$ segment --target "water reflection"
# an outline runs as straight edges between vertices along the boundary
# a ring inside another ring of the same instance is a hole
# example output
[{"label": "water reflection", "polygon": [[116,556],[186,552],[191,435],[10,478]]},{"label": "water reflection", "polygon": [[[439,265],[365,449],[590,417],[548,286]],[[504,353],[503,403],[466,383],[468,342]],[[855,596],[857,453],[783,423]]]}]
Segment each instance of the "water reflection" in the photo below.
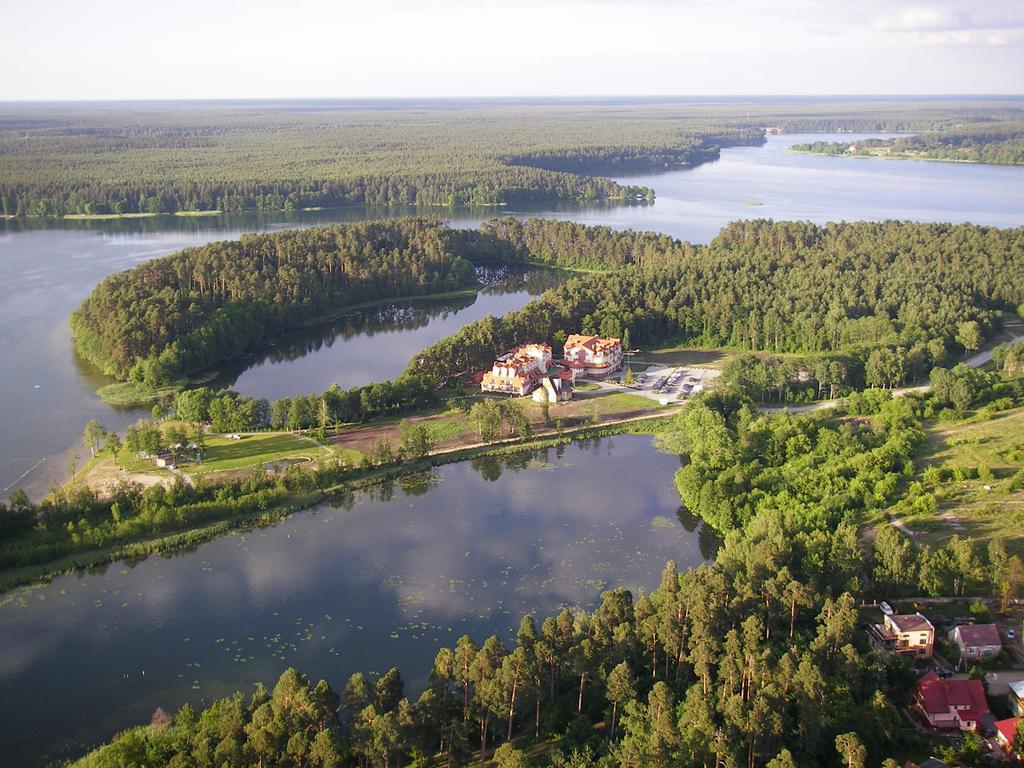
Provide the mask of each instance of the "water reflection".
[{"label": "water reflection", "polygon": [[439,298],[426,298],[388,303],[349,312],[329,322],[283,334],[258,353],[222,367],[215,385],[234,388],[246,395],[273,398],[325,390],[335,383],[344,388],[392,378],[400,374],[410,359],[422,349],[456,331],[464,325],[489,314],[500,316],[565,281],[569,274],[560,270],[482,267],[477,270],[477,277],[483,287],[477,294]]},{"label": "water reflection", "polygon": [[454,464],[364,492],[339,496],[312,512],[295,515],[274,527],[243,532],[198,546],[193,551],[116,564],[57,579],[45,587],[17,591],[0,600],[0,740],[14,764],[30,764],[51,745],[92,743],[131,723],[145,721],[158,705],[169,711],[186,701],[197,704],[260,679],[269,682],[291,664],[340,684],[356,669],[381,671],[398,662],[415,689],[439,645],[451,645],[463,631],[479,636],[496,631],[510,638],[524,613],[547,615],[563,605],[591,605],[601,590],[613,586],[652,589],[667,558],[685,567],[705,560],[699,533],[680,526],[672,477],[679,459],[655,452],[648,436],[621,436],[484,462]]}]

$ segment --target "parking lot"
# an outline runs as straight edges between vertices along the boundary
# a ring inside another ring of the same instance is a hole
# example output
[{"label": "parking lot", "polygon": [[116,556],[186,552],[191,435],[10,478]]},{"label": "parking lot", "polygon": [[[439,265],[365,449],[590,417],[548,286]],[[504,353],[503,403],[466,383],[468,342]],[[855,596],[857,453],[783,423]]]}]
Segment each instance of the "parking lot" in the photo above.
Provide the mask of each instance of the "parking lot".
[{"label": "parking lot", "polygon": [[635,388],[641,393],[665,402],[684,399],[694,396],[703,391],[710,381],[720,375],[720,371],[716,369],[691,367],[652,367],[636,375]]}]

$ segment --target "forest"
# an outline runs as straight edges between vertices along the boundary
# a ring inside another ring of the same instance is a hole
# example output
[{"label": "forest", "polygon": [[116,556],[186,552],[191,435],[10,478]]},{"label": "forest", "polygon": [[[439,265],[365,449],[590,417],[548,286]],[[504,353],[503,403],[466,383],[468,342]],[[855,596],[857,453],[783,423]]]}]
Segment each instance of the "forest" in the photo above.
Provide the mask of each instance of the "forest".
[{"label": "forest", "polygon": [[[450,229],[429,218],[337,226],[247,237],[237,243],[216,243],[155,260],[103,280],[71,318],[77,350],[105,373],[154,385],[207,368],[259,346],[272,334],[359,301],[431,293],[474,285],[473,265],[536,262],[588,271],[502,318],[482,318],[421,352],[409,365],[405,375],[439,386],[455,382],[488,365],[497,351],[536,338],[558,341],[571,332],[597,333],[644,345],[668,341],[781,355],[804,354],[821,387],[899,386],[915,380],[959,352],[975,350],[1002,325],[1003,312],[1024,304],[1024,229],[898,222],[815,225],[801,222],[744,221],[727,225],[708,246],[696,246],[659,235],[558,221],[506,217],[485,223],[478,231]],[[755,364],[789,371],[780,358]],[[773,375],[765,370],[763,396]]]},{"label": "forest", "polygon": [[715,160],[721,147],[763,143],[765,125],[794,132],[872,130],[929,131],[967,124],[1020,119],[1020,104],[996,100],[919,99],[910,101],[781,99],[746,103],[690,100],[627,103],[525,104],[430,102],[379,106],[360,102],[242,102],[235,104],[126,104],[116,107],[60,104],[0,107],[0,216],[151,214],[203,211],[283,210],[348,205],[390,206],[397,205],[445,206],[603,200],[640,203],[654,199],[650,186],[624,186],[608,179],[605,174],[647,172]]},{"label": "forest", "polygon": [[[695,492],[710,523],[727,533],[713,562],[682,573],[668,562],[657,589],[645,596],[618,589],[604,592],[592,612],[569,608],[549,617],[524,616],[515,637],[463,638],[438,650],[424,688],[410,697],[398,668],[371,676],[358,672],[336,689],[288,669],[273,687],[217,700],[199,714],[187,705],[171,716],[159,711],[151,724],[128,730],[77,763],[82,768],[133,765],[166,766],[283,765],[301,767],[466,765],[491,759],[499,768],[704,765],[791,768],[798,766],[899,766],[894,755],[937,748],[905,734],[900,708],[907,704],[915,673],[907,661],[870,651],[858,629],[860,601],[883,594],[992,595],[1011,600],[1020,588],[1024,568],[997,538],[984,549],[955,535],[940,548],[919,548],[885,524],[872,542],[857,535],[874,509],[891,504],[909,491],[901,479],[920,445],[923,412],[941,406],[949,392],[896,400],[888,392],[874,391],[852,399],[848,411],[829,415],[757,414],[751,401],[736,392],[703,396],[657,436],[664,450],[689,453],[679,483],[685,501]],[[980,765],[980,744],[970,738],[938,748],[945,759]],[[980,403],[994,394],[984,385],[972,393]],[[708,483],[736,499],[697,488]]]},{"label": "forest", "polygon": [[762,400],[784,375],[783,388],[797,371],[792,356],[807,358],[799,367],[814,376],[821,388],[832,391],[902,385],[978,346],[1002,325],[1002,313],[1024,303],[1024,229],[903,222],[814,224],[752,220],[728,224],[708,246],[696,246],[647,233],[617,232],[562,222],[501,220],[485,225],[482,230],[541,260],[555,253],[554,262],[603,270],[571,279],[515,312],[471,323],[417,355],[407,369],[407,374],[432,378],[439,383],[455,381],[489,363],[495,351],[536,338],[558,341],[571,331],[629,338],[629,343],[645,346],[671,341],[693,346],[724,348],[771,354],[755,363],[763,368]]},{"label": "forest", "polygon": [[535,202],[610,200],[635,203],[654,199],[651,188],[626,186],[590,173],[606,170],[648,168],[664,163],[693,165],[716,158],[721,145],[763,142],[763,131],[754,126],[730,127],[679,108],[659,108],[660,120],[641,109],[494,106],[441,104],[425,108],[391,109],[342,102],[335,105],[251,104],[235,108],[200,105],[186,110],[164,105],[128,105],[113,111],[82,106],[0,110],[0,216],[49,216],[206,211],[281,210],[348,205],[387,206],[469,206]]},{"label": "forest", "polygon": [[77,352],[107,374],[155,386],[254,349],[277,332],[350,305],[461,289],[478,285],[472,264],[451,252],[450,231],[427,219],[406,220],[338,226],[247,236],[235,242],[216,242],[151,261],[103,280],[70,318]]},{"label": "forest", "polygon": [[1006,165],[1024,164],[1024,122],[1011,123],[985,123],[967,126],[958,126],[949,130],[888,139],[869,139],[852,142],[819,142],[796,144],[790,149],[814,154],[911,158]]}]

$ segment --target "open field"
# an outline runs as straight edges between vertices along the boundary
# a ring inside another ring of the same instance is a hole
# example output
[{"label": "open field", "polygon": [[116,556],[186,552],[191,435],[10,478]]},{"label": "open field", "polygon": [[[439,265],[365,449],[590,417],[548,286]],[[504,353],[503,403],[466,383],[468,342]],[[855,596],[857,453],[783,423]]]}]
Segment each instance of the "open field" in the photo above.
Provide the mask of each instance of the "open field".
[{"label": "open field", "polygon": [[274,460],[303,458],[312,460],[328,458],[336,454],[333,450],[320,445],[311,438],[284,432],[268,432],[264,433],[243,434],[239,440],[233,440],[223,436],[211,436],[206,439],[206,451],[201,464],[191,463],[182,465],[182,470],[191,475],[201,475],[228,470],[247,469]]},{"label": "open field", "polygon": [[634,357],[635,362],[631,362],[631,366],[634,372],[640,372],[640,366],[646,363],[670,366],[698,366],[721,367],[730,360],[740,355],[737,351],[721,349],[697,349],[678,345],[644,351]]},{"label": "open field", "polygon": [[926,482],[925,472],[931,467],[942,469],[946,477],[931,489],[938,503],[937,512],[900,513],[900,517],[913,532],[920,543],[937,543],[957,534],[984,541],[996,536],[1005,538],[1009,548],[1024,555],[1024,490],[1011,490],[1011,479],[1024,468],[1024,409],[1015,409],[983,421],[967,420],[956,423],[935,423],[927,429],[928,458],[918,465],[915,479]]},{"label": "open field", "polygon": [[[557,430],[556,423],[560,423],[562,428],[570,429],[590,423],[597,424],[642,416],[662,409],[655,401],[630,393],[603,390],[595,393],[582,393],[569,402],[550,405],[546,422],[543,407],[527,397],[521,400],[535,434],[554,434]],[[480,438],[467,413],[460,410],[450,410],[439,413],[409,418],[409,422],[426,425],[437,450],[448,451],[479,444]],[[344,429],[330,438],[332,445],[353,451],[370,453],[381,440],[388,440],[394,449],[400,445],[399,418]]]},{"label": "open field", "polygon": [[[435,451],[445,453],[481,445],[477,429],[465,411],[450,409],[424,412],[417,415],[377,420],[369,424],[346,426],[328,437],[329,445],[322,445],[308,435],[292,432],[262,432],[241,434],[241,439],[235,441],[224,435],[207,435],[202,463],[188,461],[180,464],[179,471],[184,476],[219,481],[238,479],[253,468],[273,462],[296,460],[318,461],[336,459],[351,465],[358,465],[365,455],[373,453],[381,440],[387,440],[395,451],[401,446],[400,424],[404,420],[427,427]],[[560,429],[569,430],[590,425],[598,425],[643,417],[667,409],[651,399],[631,392],[602,389],[580,393],[570,402],[549,405],[546,418],[543,406],[526,397],[520,400],[536,436],[555,435]],[[99,493],[108,493],[119,483],[125,481],[148,485],[173,483],[176,475],[168,469],[158,468],[149,460],[140,459],[123,447],[115,459],[103,454],[78,471],[75,484],[87,485]],[[173,426],[188,428],[182,421],[166,420],[160,423],[165,432]]]}]

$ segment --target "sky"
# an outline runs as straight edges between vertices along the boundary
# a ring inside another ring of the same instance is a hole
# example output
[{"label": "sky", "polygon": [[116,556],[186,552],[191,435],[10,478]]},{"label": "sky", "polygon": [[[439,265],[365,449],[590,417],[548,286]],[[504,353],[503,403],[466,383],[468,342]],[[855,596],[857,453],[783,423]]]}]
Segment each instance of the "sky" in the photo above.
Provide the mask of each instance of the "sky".
[{"label": "sky", "polygon": [[1024,0],[773,0],[347,0],[177,0],[173,3],[144,0],[0,0],[0,100],[458,97],[837,94],[1019,94],[1024,92]]}]

